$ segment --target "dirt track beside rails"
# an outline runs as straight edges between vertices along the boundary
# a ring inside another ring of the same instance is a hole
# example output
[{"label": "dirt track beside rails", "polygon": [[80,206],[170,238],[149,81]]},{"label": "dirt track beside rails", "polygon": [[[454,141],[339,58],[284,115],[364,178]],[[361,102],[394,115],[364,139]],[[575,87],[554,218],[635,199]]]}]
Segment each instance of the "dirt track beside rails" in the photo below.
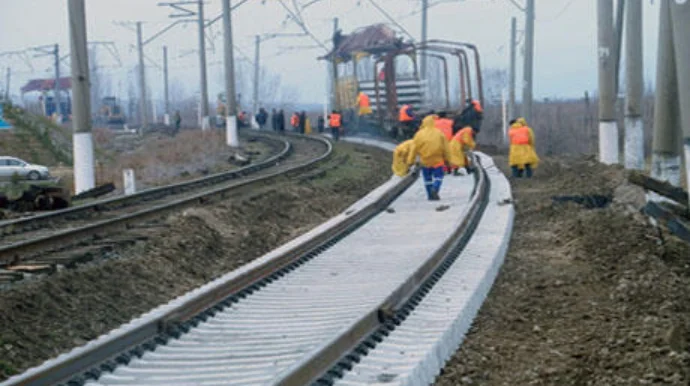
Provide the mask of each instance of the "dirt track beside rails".
[{"label": "dirt track beside rails", "polygon": [[[660,240],[659,233],[628,205],[643,200],[642,192],[624,183],[624,174],[619,168],[602,166],[592,159],[549,159],[541,165],[533,180],[517,180],[512,183],[517,213],[513,237],[505,263],[489,296],[461,348],[447,365],[436,384],[440,386],[465,385],[633,385],[653,384],[686,385],[690,384],[690,247],[666,234]],[[614,204],[602,209],[587,209],[575,203],[552,203],[552,195],[614,194]],[[497,157],[498,165],[505,165],[506,159]]]},{"label": "dirt track beside rails", "polygon": [[93,339],[131,319],[263,254],[333,216],[390,177],[390,154],[383,151],[341,143],[336,146],[336,152],[326,166],[326,173],[312,173],[310,178],[261,189],[216,205],[198,207],[169,218],[156,236],[127,250],[116,252],[119,257],[65,271],[31,282],[22,283],[0,293],[0,380]]}]

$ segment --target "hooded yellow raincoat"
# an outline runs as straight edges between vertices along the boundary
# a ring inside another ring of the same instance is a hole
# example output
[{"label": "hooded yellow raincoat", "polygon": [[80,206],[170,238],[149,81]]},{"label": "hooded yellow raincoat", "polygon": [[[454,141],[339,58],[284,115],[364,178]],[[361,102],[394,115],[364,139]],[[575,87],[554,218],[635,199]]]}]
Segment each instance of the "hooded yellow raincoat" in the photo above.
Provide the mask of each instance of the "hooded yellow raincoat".
[{"label": "hooded yellow raincoat", "polygon": [[517,166],[521,168],[528,164],[533,168],[536,168],[539,162],[539,158],[535,150],[535,144],[533,130],[527,126],[525,120],[520,118],[510,127],[508,135],[510,139],[509,162],[509,166]]},{"label": "hooded yellow raincoat", "polygon": [[456,155],[451,153],[447,139],[435,126],[435,122],[436,116],[430,115],[423,119],[422,124],[412,140],[414,143],[414,152],[409,164],[413,164],[415,156],[419,155],[422,166],[427,167],[436,167],[443,166],[447,160],[452,166],[458,166],[461,162]]},{"label": "hooded yellow raincoat", "polygon": [[466,126],[454,135],[449,144],[451,153],[457,159],[457,163],[453,165],[459,167],[464,167],[468,165],[468,160],[466,156],[466,151],[475,149],[476,145],[473,136],[471,126]]},{"label": "hooded yellow raincoat", "polygon": [[[410,167],[414,161],[414,156],[415,152],[413,140],[408,140],[403,142],[396,147],[393,154],[393,160],[392,169],[394,174],[401,177],[406,176],[408,172]],[[412,160],[410,163],[410,159]]]}]

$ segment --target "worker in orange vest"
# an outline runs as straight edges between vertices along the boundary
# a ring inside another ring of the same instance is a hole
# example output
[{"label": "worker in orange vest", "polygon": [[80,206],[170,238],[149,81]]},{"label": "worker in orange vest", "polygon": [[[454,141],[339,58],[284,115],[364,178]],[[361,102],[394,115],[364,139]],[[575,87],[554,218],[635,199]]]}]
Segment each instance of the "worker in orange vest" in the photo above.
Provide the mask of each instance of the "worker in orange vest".
[{"label": "worker in orange vest", "polygon": [[416,131],[416,118],[410,105],[406,104],[400,108],[399,113],[399,120],[400,128],[402,136],[408,139],[413,137]]},{"label": "worker in orange vest", "polygon": [[512,170],[512,177],[521,178],[524,171],[526,178],[532,178],[533,168],[536,168],[539,162],[539,158],[535,150],[534,134],[531,128],[527,124],[524,118],[519,118],[510,122],[511,125],[508,134],[510,140],[509,159],[509,164]]},{"label": "worker in orange vest", "polygon": [[[447,113],[444,111],[440,111],[437,115],[438,117],[435,122],[435,127],[444,134],[444,135],[449,142],[453,138],[453,121],[447,118]],[[444,173],[449,173],[454,169],[447,166],[444,167]]]},{"label": "worker in orange vest", "polygon": [[365,94],[366,93],[360,91],[357,97],[357,102],[356,102],[359,108],[358,113],[359,116],[368,115],[372,113],[372,110],[370,104],[370,100],[369,96]]},{"label": "worker in orange vest", "polygon": [[339,140],[341,130],[342,130],[342,115],[335,110],[333,110],[329,117],[329,125],[331,129],[331,133],[334,140],[337,141]]},{"label": "worker in orange vest", "polygon": [[293,112],[293,115],[291,116],[290,123],[294,132],[298,132],[299,131],[299,127],[300,121],[299,115],[297,112]]}]

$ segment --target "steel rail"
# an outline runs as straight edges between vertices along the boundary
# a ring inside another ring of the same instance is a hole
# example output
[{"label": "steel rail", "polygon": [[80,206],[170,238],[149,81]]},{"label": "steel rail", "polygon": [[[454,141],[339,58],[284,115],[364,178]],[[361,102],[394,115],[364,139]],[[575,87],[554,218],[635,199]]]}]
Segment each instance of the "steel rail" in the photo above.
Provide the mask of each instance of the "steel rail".
[{"label": "steel rail", "polygon": [[[481,217],[488,202],[490,190],[489,181],[485,171],[481,167],[475,176],[476,182],[472,198],[461,223],[452,235],[435,252],[424,264],[381,303],[346,329],[336,336],[319,350],[312,353],[285,371],[273,384],[283,386],[292,386],[312,384],[322,379],[328,385],[333,377],[337,377],[341,370],[332,370],[336,365],[345,361],[345,357],[355,350],[361,343],[374,334],[382,327],[400,321],[398,315],[408,303],[420,290],[433,284],[445,270],[440,271],[446,261],[456,255],[452,253],[464,247],[472,235]],[[344,368],[349,367],[345,363]]]},{"label": "steel rail", "polygon": [[69,219],[74,216],[90,212],[99,212],[114,208],[120,208],[143,201],[158,199],[165,196],[175,194],[196,188],[220,183],[253,173],[257,171],[265,169],[274,165],[288,156],[292,150],[289,141],[274,138],[268,135],[258,135],[258,137],[282,142],[282,148],[279,153],[261,162],[225,172],[221,172],[187,181],[174,184],[147,189],[130,195],[110,198],[55,211],[44,213],[34,216],[0,222],[0,235],[19,233],[22,230],[36,230],[53,221],[64,218]]},{"label": "steel rail", "polygon": [[[22,241],[0,247],[0,265],[15,264],[22,260],[21,256],[45,249],[55,245],[66,245],[93,236],[130,228],[133,224],[154,218],[192,206],[207,202],[217,197],[224,198],[227,193],[244,187],[271,180],[281,176],[308,168],[328,158],[332,153],[332,145],[328,140],[316,137],[309,139],[319,141],[326,145],[326,152],[320,156],[287,169],[268,174],[260,177],[251,178],[210,190],[205,191],[186,197],[109,219],[103,220],[80,227],[64,230],[41,237]],[[269,165],[279,161],[276,155]],[[242,171],[246,173],[247,169]]]},{"label": "steel rail", "polygon": [[[352,212],[346,212],[343,219],[322,229],[312,237],[290,243],[278,254],[242,269],[236,270],[237,274],[230,274],[189,293],[164,306],[155,309],[148,314],[84,346],[62,355],[9,380],[1,385],[6,386],[28,385],[41,386],[65,382],[83,383],[87,379],[97,379],[103,367],[110,372],[120,363],[127,363],[131,357],[138,356],[164,342],[171,336],[175,336],[204,320],[232,301],[234,297],[245,295],[274,280],[316,256],[330,245],[361,226],[382,211],[417,179],[419,173],[413,172],[375,200]],[[331,151],[330,142],[326,141],[329,145],[329,155]],[[322,154],[321,159],[328,156]]]}]

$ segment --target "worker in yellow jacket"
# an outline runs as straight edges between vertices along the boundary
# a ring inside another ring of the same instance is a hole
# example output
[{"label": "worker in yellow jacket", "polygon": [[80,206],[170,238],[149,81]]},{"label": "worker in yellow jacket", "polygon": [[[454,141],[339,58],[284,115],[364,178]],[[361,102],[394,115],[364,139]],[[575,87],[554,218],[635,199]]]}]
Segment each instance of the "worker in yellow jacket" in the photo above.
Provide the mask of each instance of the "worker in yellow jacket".
[{"label": "worker in yellow jacket", "polygon": [[412,139],[414,146],[414,151],[408,159],[408,164],[412,164],[418,154],[422,168],[422,173],[428,198],[430,200],[440,200],[439,193],[441,187],[444,174],[444,167],[447,162],[453,165],[457,165],[457,157],[453,157],[450,151],[447,139],[435,126],[435,122],[438,117],[434,115],[429,115],[423,119],[422,123],[419,129]]},{"label": "worker in yellow jacket", "polygon": [[[468,155],[468,152],[476,148],[476,143],[474,139],[475,131],[470,125],[466,125],[454,134],[450,142],[450,149],[452,153],[462,160],[459,167],[465,167],[469,175],[472,171],[471,161]],[[456,171],[456,175],[458,175],[457,170]]]},{"label": "worker in yellow jacket", "polygon": [[510,122],[511,125],[508,133],[510,141],[509,160],[509,164],[512,170],[512,176],[518,178],[523,177],[523,171],[527,178],[531,178],[533,173],[533,169],[536,168],[539,162],[539,158],[535,150],[534,134],[532,130],[527,124],[524,118],[519,118]]},{"label": "worker in yellow jacket", "polygon": [[408,172],[410,167],[414,162],[414,156],[415,152],[414,147],[414,140],[407,140],[396,146],[396,147],[393,153],[393,160],[392,169],[394,174],[401,177],[406,176]]}]

